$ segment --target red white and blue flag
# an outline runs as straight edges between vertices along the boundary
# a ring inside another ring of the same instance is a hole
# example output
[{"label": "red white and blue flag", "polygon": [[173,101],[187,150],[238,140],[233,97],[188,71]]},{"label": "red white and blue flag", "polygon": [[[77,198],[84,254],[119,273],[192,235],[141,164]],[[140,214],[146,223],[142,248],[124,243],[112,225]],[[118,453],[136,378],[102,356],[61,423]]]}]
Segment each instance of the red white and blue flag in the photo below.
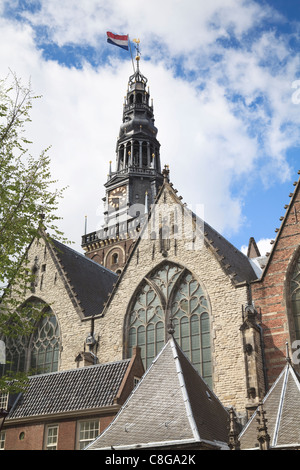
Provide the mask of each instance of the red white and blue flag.
[{"label": "red white and blue flag", "polygon": [[117,35],[110,32],[107,32],[107,42],[111,44],[115,45],[122,48],[126,50],[129,50],[128,43],[128,39],[129,41],[128,35]]}]

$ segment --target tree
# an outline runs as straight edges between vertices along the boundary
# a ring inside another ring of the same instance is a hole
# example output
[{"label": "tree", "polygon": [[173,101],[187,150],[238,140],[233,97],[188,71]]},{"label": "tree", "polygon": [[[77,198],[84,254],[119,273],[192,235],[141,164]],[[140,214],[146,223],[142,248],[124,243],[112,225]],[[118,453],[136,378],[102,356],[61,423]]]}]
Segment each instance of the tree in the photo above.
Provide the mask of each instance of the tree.
[{"label": "tree", "polygon": [[[59,190],[54,188],[55,181],[51,179],[49,149],[43,150],[38,157],[33,157],[29,152],[31,142],[25,136],[27,126],[30,121],[30,112],[33,101],[38,97],[33,94],[30,84],[24,87],[14,73],[10,73],[6,79],[0,81],[0,282],[2,298],[0,314],[0,336],[28,334],[35,321],[34,315],[39,315],[38,311],[31,313],[29,321],[27,309],[17,309],[26,287],[30,284],[32,275],[27,265],[26,250],[34,238],[40,236],[42,223],[57,238],[62,239],[63,235],[55,224],[59,218],[56,214],[58,202],[62,196],[64,189]],[[10,295],[12,288],[15,295]]]}]

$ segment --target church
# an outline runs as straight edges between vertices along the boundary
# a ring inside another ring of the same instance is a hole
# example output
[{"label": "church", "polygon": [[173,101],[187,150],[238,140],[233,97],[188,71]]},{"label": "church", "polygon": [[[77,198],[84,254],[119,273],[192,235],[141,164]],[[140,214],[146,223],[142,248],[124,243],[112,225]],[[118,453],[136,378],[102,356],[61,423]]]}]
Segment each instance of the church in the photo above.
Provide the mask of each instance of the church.
[{"label": "church", "polygon": [[27,249],[34,280],[19,304],[38,303],[45,313],[30,337],[2,338],[6,346],[6,362],[0,371],[34,371],[24,392],[11,396],[0,394],[0,409],[9,411],[0,428],[0,449],[32,450],[53,449],[173,449],[300,448],[299,403],[300,382],[297,349],[300,334],[300,180],[296,181],[270,253],[261,257],[254,239],[250,237],[247,256],[241,252],[197,214],[190,211],[173,185],[169,167],[161,165],[160,147],[147,78],[140,72],[140,57],[137,53],[135,71],[129,78],[116,150],[115,167],[111,161],[103,199],[105,207],[103,228],[82,236],[82,254],[46,235],[47,226],[41,228],[40,235]]}]

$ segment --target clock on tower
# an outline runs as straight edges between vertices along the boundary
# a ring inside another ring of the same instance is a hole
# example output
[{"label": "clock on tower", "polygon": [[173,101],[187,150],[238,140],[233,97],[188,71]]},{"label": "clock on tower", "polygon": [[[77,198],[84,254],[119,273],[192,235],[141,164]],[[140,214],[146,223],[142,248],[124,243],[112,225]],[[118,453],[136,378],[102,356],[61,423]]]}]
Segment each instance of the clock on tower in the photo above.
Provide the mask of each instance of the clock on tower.
[{"label": "clock on tower", "polygon": [[112,207],[117,210],[118,209],[124,206],[126,202],[126,198],[127,192],[126,186],[124,186],[116,188],[109,192],[108,199],[108,203],[110,207]]}]

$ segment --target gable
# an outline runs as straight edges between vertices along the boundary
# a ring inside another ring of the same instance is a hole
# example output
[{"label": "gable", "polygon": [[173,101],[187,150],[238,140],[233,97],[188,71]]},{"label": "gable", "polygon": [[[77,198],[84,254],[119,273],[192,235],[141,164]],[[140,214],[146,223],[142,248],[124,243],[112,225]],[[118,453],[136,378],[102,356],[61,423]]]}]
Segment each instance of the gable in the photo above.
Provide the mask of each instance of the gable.
[{"label": "gable", "polygon": [[109,448],[120,449],[155,447],[165,447],[169,448],[174,445],[202,443],[216,447],[227,447],[227,438],[228,414],[216,397],[209,389],[182,352],[175,341],[171,338],[152,364],[109,427],[87,448],[88,450]]},{"label": "gable", "polygon": [[123,278],[130,264],[135,263],[140,266],[140,252],[146,248],[151,254],[151,258],[158,264],[159,260],[168,259],[174,255],[176,259],[182,257],[182,264],[187,265],[186,261],[203,249],[207,249],[214,258],[231,283],[236,286],[256,280],[257,276],[256,272],[247,256],[240,251],[207,223],[187,208],[182,202],[172,184],[165,179],[154,204],[143,222],[142,227],[134,242],[133,248],[122,273],[116,283],[115,288],[107,302],[108,307]]}]

